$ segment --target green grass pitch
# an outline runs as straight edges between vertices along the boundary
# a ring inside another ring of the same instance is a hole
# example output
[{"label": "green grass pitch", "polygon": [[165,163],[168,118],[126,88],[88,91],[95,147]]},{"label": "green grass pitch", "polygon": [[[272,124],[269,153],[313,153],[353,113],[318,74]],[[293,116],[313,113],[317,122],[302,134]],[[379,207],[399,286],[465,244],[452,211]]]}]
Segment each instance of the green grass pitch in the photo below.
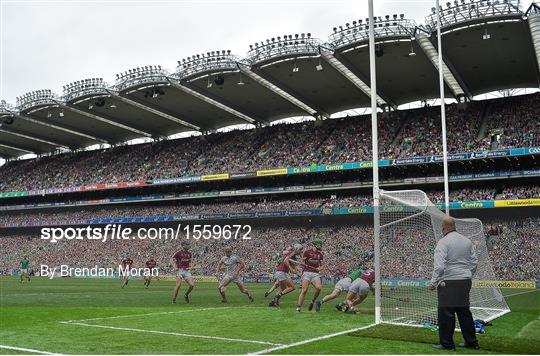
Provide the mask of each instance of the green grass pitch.
[{"label": "green grass pitch", "polygon": [[[336,312],[334,301],[324,305],[321,313],[307,312],[307,302],[301,314],[294,313],[297,291],[283,298],[280,309],[266,307],[268,300],[263,297],[267,284],[247,284],[256,298],[252,304],[233,285],[228,288],[229,303],[221,304],[215,284],[199,283],[191,296],[191,303],[185,305],[179,293],[179,302],[175,305],[169,304],[173,285],[172,281],[153,281],[149,289],[145,290],[140,280],[132,280],[126,289],[121,289],[119,280],[79,279],[57,279],[51,280],[35,278],[30,282],[21,285],[16,277],[2,277],[0,281],[0,345],[58,353],[85,354],[241,354],[257,352],[370,325],[373,321],[373,296],[369,297],[357,315],[348,315]],[[438,354],[430,345],[437,342],[437,333],[421,328],[380,325],[329,338],[288,347],[272,352],[292,354]],[[504,293],[512,312],[494,321],[494,326],[486,327],[486,334],[479,336],[481,351],[458,349],[457,353],[466,354],[497,353],[519,353],[540,354],[540,294],[534,290],[505,289]],[[0,348],[0,354],[12,354],[18,351]],[[331,286],[324,286],[323,295],[331,291]],[[456,333],[455,341],[460,343],[461,337]]]}]

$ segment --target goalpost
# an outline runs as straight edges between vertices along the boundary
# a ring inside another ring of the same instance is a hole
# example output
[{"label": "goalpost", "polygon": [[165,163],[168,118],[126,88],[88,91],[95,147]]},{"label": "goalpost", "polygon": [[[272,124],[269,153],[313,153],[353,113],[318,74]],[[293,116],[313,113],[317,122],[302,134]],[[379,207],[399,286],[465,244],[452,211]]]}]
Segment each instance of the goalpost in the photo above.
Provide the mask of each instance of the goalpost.
[{"label": "goalpost", "polygon": [[[442,221],[446,215],[434,205],[422,190],[381,191],[380,198],[380,247],[381,322],[414,326],[437,325],[437,293],[428,291],[427,288],[433,267],[433,255],[436,243],[442,236]],[[477,219],[456,219],[456,230],[472,241],[478,258],[478,266],[474,276],[470,297],[471,310],[474,319],[490,321],[509,312],[510,310],[496,282],[496,278],[489,257],[482,222]]]},{"label": "goalpost", "polygon": [[[389,323],[419,326],[425,325],[432,326],[437,324],[437,293],[426,290],[433,266],[433,254],[436,243],[442,236],[442,221],[445,215],[429,200],[425,193],[419,190],[399,191],[380,191],[379,184],[377,114],[377,92],[373,0],[368,0],[370,83],[372,145],[373,198],[375,294],[375,323]],[[475,246],[478,259],[478,265],[470,295],[471,310],[475,319],[490,321],[510,311],[506,302],[496,283],[496,279],[489,259],[482,222],[477,219],[456,219],[456,230],[470,239]],[[445,112],[444,107],[444,86],[442,70],[440,19],[438,15],[439,67],[439,76],[441,100],[441,116],[445,187],[445,212],[449,213],[449,199]],[[436,0],[438,14],[439,14],[438,0]]]}]

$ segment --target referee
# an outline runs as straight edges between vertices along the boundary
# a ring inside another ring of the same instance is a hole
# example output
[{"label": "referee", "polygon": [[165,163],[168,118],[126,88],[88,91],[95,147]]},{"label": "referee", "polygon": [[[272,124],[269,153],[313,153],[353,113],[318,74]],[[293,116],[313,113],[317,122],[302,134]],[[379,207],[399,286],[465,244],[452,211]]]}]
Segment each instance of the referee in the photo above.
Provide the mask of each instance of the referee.
[{"label": "referee", "polygon": [[443,236],[437,243],[434,255],[434,268],[428,290],[437,290],[438,302],[439,344],[432,347],[443,350],[455,350],[453,335],[455,328],[455,315],[457,315],[464,340],[459,346],[475,349],[479,348],[475,333],[474,321],[470,309],[469,295],[472,284],[471,280],[476,270],[478,260],[471,241],[456,231],[455,219],[448,216],[443,220],[442,229]]}]

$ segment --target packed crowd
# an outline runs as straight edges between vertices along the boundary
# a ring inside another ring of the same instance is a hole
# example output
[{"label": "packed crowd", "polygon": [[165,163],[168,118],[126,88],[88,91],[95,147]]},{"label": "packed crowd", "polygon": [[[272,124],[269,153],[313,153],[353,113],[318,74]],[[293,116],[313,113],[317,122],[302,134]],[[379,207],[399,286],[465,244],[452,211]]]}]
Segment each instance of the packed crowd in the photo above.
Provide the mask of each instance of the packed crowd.
[{"label": "packed crowd", "polygon": [[[56,224],[84,224],[86,220],[98,218],[114,218],[160,216],[170,216],[200,214],[252,212],[279,211],[288,211],[312,209],[348,208],[370,206],[373,198],[368,194],[334,192],[321,193],[316,196],[310,195],[281,196],[277,195],[249,196],[230,198],[205,199],[182,201],[167,205],[151,205],[144,203],[125,205],[100,206],[81,206],[76,208],[28,210],[5,211],[0,214],[0,224],[7,226],[36,226]],[[466,188],[450,191],[450,202],[464,202],[501,199],[511,199],[540,198],[540,188],[536,184],[505,187]],[[432,203],[444,203],[444,193],[437,190],[429,190],[425,192]]]},{"label": "packed crowd", "polygon": [[[427,107],[425,108],[411,111],[403,128],[399,133],[396,139],[391,151],[384,154],[385,158],[427,156],[442,154],[441,134],[440,107]],[[477,138],[481,122],[481,118],[483,103],[479,102],[469,103],[469,105],[466,110],[461,109],[456,105],[451,105],[447,106],[446,114],[447,128],[447,144],[448,152],[456,153],[473,151],[476,146]]]},{"label": "packed crowd", "polygon": [[512,280],[530,280],[540,277],[540,269],[538,261],[540,261],[540,219],[529,218],[531,219],[509,220],[498,220],[484,223],[488,247],[491,259],[496,275],[500,278]]},{"label": "packed crowd", "polygon": [[504,188],[501,192],[497,194],[496,198],[501,200],[522,199],[532,198],[536,198],[540,197],[540,185],[524,185],[509,187]]},{"label": "packed crowd", "polygon": [[[488,187],[486,188],[466,188],[456,191],[450,191],[450,200],[453,202],[461,202],[489,200],[494,200],[498,188],[492,187]],[[427,194],[430,199],[433,203],[444,203],[445,200],[444,196],[444,192],[437,191],[437,192],[432,191],[428,191]],[[511,188],[505,188],[513,192],[513,187]],[[528,197],[533,197],[533,195]]]},{"label": "packed crowd", "polygon": [[[234,252],[246,261],[246,275],[263,276],[271,274],[276,264],[276,257],[285,247],[294,243],[300,243],[307,247],[312,239],[322,239],[324,256],[323,275],[332,276],[346,273],[360,263],[367,252],[372,250],[373,229],[369,226],[359,225],[353,226],[310,228],[288,228],[254,229],[251,234],[251,240],[233,240],[191,241],[195,269],[193,273],[211,275],[223,253],[223,247],[227,244],[232,245]],[[132,257],[136,266],[142,266],[147,259],[154,258],[164,273],[172,273],[171,257],[179,247],[179,240],[136,240],[124,241],[112,240],[101,242],[84,240],[72,241],[61,240],[55,244],[40,239],[27,236],[0,237],[0,248],[3,252],[3,256],[0,260],[0,270],[17,270],[19,261],[25,256],[29,256],[33,269],[40,264],[55,266],[66,263],[73,267],[91,266],[108,267],[117,267],[120,261],[127,257]],[[540,269],[537,262],[540,256],[540,218],[527,218],[516,220],[486,220],[484,224],[489,255],[497,278],[505,280],[533,280],[540,277]],[[410,236],[411,231],[405,231],[403,239],[395,234],[381,237],[381,270],[384,278],[429,278],[432,269],[434,241],[416,240]]]},{"label": "packed crowd", "polygon": [[[113,183],[129,181],[137,181],[224,172],[246,172],[270,168],[351,162],[371,159],[371,137],[370,120],[368,115],[318,121],[310,121],[293,124],[281,124],[249,130],[242,130],[128,146],[116,147],[102,150],[67,153],[30,160],[10,162],[0,168],[0,192],[79,186],[101,183]],[[470,103],[467,108],[460,108],[456,105],[447,106],[447,130],[449,152],[454,152],[527,146],[540,146],[540,94]],[[439,109],[435,106],[381,115],[379,122],[379,145],[381,158],[398,158],[441,154]],[[493,136],[498,137],[494,145]]]},{"label": "packed crowd", "polygon": [[520,97],[511,97],[498,101],[493,101],[488,107],[486,132],[484,137],[475,148],[486,150],[491,149],[514,147],[531,147],[540,146],[540,95],[529,95]]}]

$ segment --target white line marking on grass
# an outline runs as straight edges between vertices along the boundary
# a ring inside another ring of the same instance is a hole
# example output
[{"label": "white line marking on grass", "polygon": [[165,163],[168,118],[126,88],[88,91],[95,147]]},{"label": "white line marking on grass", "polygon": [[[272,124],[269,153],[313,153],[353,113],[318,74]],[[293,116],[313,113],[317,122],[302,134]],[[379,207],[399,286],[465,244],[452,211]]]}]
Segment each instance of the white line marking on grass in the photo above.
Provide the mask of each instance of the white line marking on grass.
[{"label": "white line marking on grass", "polygon": [[68,323],[81,322],[85,321],[102,320],[115,319],[132,317],[149,316],[155,315],[172,314],[176,314],[192,312],[196,312],[209,310],[224,309],[229,309],[234,307],[210,307],[206,308],[190,309],[185,310],[173,311],[169,311],[149,313],[141,314],[131,314],[114,316],[106,317],[100,317],[84,319],[75,320],[59,321],[64,324]]},{"label": "white line marking on grass", "polygon": [[539,291],[539,289],[536,289],[532,290],[526,291],[514,293],[512,294],[504,295],[504,297],[508,297],[520,295],[524,294],[531,293]]},{"label": "white line marking on grass", "polygon": [[271,348],[266,349],[249,354],[253,355],[257,355],[264,354],[279,350],[285,349],[310,343],[326,339],[342,335],[361,330],[369,328],[374,326],[377,324],[371,324],[362,327],[351,329],[330,334],[317,337],[296,342],[290,344],[282,345]]},{"label": "white line marking on grass", "polygon": [[147,333],[169,335],[185,337],[197,338],[206,339],[210,339],[233,342],[260,344],[270,345],[277,346],[281,346],[284,344],[281,344],[263,341],[242,339],[213,336],[181,333],[171,332],[152,330],[140,329],[121,327],[108,326],[104,325],[98,325],[75,322],[61,322],[70,325],[77,325],[81,326],[99,328],[124,331],[129,331]]},{"label": "white line marking on grass", "polygon": [[47,352],[48,351],[43,351],[32,349],[17,347],[14,346],[0,345],[0,349],[5,349],[19,351],[30,353],[40,354],[49,355],[60,355],[62,354]]}]

